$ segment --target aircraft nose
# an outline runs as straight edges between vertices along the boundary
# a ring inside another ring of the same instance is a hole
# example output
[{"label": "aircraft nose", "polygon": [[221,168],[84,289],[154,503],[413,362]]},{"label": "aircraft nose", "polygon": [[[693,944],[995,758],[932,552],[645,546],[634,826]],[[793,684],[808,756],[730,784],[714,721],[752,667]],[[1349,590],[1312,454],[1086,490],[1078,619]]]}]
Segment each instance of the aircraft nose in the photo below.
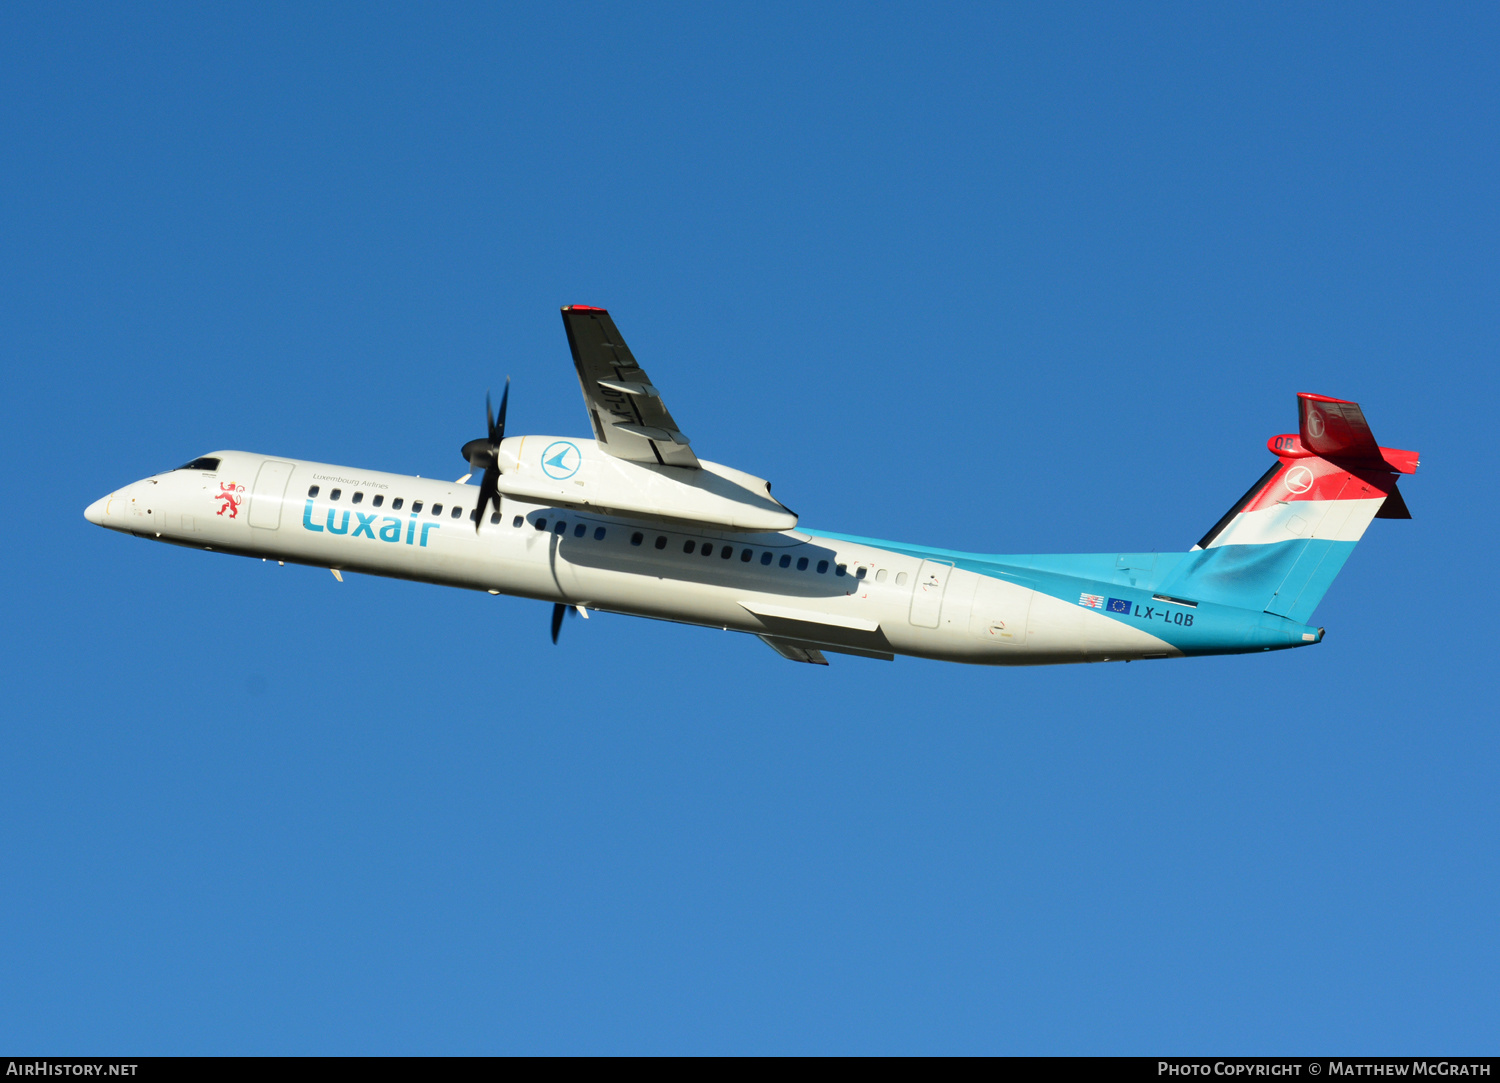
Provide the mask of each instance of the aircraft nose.
[{"label": "aircraft nose", "polygon": [[105,513],[110,497],[106,496],[95,501],[86,507],[84,514],[86,520],[93,524],[103,526],[105,522]]}]

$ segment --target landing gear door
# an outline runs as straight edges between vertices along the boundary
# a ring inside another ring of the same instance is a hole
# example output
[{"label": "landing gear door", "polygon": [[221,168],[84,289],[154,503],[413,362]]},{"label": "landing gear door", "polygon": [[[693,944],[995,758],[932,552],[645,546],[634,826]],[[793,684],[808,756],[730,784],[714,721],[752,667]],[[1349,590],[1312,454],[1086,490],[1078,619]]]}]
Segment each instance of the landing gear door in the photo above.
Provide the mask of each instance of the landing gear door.
[{"label": "landing gear door", "polygon": [[943,597],[953,572],[953,565],[948,562],[924,560],[915,578],[909,620],[914,627],[936,628],[939,624]]},{"label": "landing gear door", "polygon": [[248,520],[251,527],[275,530],[279,527],[284,494],[293,469],[293,463],[275,460],[265,460],[257,473],[251,496]]}]

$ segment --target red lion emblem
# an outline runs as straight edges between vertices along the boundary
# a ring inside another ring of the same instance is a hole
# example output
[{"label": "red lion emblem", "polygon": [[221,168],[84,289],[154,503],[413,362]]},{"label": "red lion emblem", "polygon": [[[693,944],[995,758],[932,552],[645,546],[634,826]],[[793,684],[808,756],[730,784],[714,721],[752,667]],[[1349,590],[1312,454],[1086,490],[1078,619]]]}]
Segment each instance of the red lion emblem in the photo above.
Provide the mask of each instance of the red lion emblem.
[{"label": "red lion emblem", "polygon": [[232,483],[220,483],[221,492],[213,498],[222,502],[216,514],[221,516],[228,512],[230,518],[236,518],[239,506],[243,499],[236,494],[244,492],[244,487],[231,482]]}]

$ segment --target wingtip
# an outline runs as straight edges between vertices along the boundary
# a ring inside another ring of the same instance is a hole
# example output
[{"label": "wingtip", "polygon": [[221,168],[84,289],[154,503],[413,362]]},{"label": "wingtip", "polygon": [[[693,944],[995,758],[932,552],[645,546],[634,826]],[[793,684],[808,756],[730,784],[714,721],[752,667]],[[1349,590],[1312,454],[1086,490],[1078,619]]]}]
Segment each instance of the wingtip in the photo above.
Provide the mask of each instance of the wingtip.
[{"label": "wingtip", "polygon": [[571,305],[563,306],[562,312],[590,312],[607,313],[607,310],[601,307],[574,304],[576,305]]}]

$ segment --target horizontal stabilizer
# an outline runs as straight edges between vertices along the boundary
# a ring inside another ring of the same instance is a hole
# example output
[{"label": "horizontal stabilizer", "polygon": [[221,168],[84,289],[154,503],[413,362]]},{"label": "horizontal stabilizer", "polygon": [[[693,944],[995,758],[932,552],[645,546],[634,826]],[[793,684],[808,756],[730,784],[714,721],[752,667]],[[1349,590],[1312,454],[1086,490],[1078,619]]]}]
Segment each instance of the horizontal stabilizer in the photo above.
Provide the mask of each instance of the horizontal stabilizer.
[{"label": "horizontal stabilizer", "polygon": [[1337,462],[1389,469],[1406,474],[1414,473],[1418,465],[1418,456],[1416,452],[1382,448],[1375,439],[1359,405],[1353,402],[1307,393],[1298,393],[1300,447],[1309,453]]}]

